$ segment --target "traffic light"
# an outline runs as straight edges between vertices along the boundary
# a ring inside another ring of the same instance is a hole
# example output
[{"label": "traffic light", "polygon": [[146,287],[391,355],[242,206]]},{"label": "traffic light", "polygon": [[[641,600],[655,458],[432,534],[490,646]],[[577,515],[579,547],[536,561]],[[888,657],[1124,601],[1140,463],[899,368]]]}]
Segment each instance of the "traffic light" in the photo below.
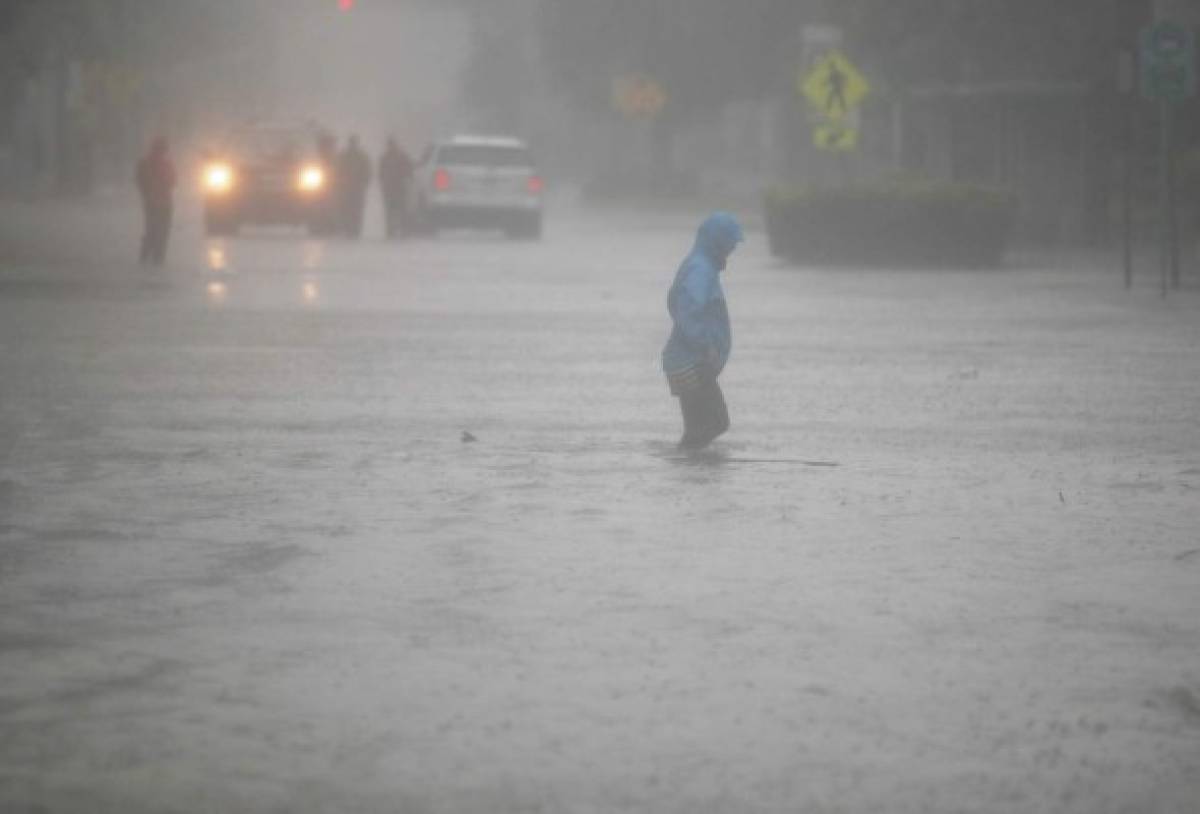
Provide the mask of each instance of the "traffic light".
[{"label": "traffic light", "polygon": [[345,12],[349,11],[353,9],[355,5],[355,0],[338,0],[338,4],[339,10]]}]

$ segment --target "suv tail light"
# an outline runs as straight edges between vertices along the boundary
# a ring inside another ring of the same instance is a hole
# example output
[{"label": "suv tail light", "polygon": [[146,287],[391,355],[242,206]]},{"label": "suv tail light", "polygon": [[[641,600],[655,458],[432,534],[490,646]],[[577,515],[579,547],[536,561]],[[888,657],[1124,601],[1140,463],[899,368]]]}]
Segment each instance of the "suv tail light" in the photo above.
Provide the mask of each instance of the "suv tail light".
[{"label": "suv tail light", "polygon": [[544,181],[539,175],[532,175],[527,182],[527,188],[529,193],[534,194],[542,194],[544,187]]},{"label": "suv tail light", "polygon": [[433,179],[434,188],[439,191],[445,191],[449,189],[451,184],[451,177],[449,172],[445,168],[440,168],[435,171]]}]

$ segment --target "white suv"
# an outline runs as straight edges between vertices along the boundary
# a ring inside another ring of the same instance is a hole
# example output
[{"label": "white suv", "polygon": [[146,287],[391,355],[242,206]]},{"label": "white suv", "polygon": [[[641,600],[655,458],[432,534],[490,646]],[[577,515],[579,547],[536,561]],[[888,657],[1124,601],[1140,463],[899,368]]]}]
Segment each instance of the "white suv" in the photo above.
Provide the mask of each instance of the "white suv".
[{"label": "white suv", "polygon": [[495,228],[503,230],[511,237],[539,239],[542,231],[543,193],[544,183],[536,168],[528,146],[516,138],[486,136],[457,136],[450,139],[433,143],[427,149],[416,167],[415,206],[418,224],[433,232],[443,228]]}]

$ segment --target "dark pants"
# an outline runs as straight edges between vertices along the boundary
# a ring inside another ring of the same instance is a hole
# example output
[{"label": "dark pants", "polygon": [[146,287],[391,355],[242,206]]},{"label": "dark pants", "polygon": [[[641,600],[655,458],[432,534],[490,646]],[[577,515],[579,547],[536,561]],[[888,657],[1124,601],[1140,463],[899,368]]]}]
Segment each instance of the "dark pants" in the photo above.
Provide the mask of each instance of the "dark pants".
[{"label": "dark pants", "polygon": [[145,225],[139,257],[141,264],[160,266],[164,265],[173,214],[171,205],[152,204],[144,206],[144,215]]},{"label": "dark pants", "polygon": [[407,214],[406,210],[407,194],[404,188],[397,190],[390,190],[383,195],[385,219],[385,230],[388,237],[396,237],[403,236],[407,231]]},{"label": "dark pants", "polygon": [[702,449],[729,429],[729,419],[727,407],[721,390],[716,379],[706,377],[696,386],[682,391],[678,393],[684,425],[684,433],[679,443],[680,447],[686,449]]},{"label": "dark pants", "polygon": [[356,239],[362,237],[366,197],[366,190],[349,190],[343,203],[342,222],[343,234],[348,237]]},{"label": "dark pants", "polygon": [[402,205],[391,201],[385,201],[385,227],[386,235],[390,238],[398,237],[403,235],[405,231],[405,213]]}]

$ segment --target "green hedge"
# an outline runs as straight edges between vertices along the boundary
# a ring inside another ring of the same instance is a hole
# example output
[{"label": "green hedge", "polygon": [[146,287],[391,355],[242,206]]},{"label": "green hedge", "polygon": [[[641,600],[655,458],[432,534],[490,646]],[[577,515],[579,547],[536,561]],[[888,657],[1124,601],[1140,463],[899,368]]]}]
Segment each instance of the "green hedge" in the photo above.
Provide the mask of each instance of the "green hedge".
[{"label": "green hedge", "polygon": [[765,210],[768,237],[773,254],[807,264],[987,267],[1001,265],[1014,223],[1017,200],[1007,192],[977,186],[913,180],[899,180],[827,189],[775,188],[766,193]]}]

